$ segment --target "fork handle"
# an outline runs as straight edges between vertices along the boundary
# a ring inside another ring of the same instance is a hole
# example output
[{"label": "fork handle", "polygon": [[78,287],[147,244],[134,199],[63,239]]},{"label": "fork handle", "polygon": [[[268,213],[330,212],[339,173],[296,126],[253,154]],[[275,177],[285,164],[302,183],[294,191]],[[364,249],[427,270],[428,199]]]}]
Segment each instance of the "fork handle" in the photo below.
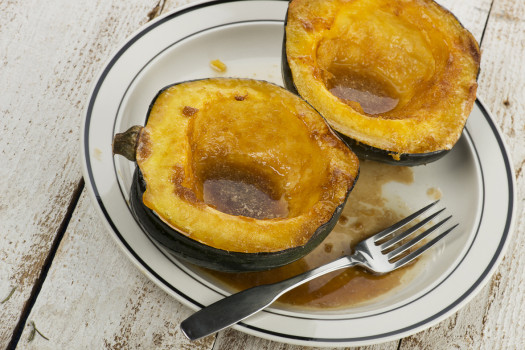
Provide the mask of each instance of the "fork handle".
[{"label": "fork handle", "polygon": [[356,265],[360,262],[352,256],[344,256],[332,262],[282,281],[271,284],[267,284],[254,287],[229,296],[214,303],[193,314],[181,323],[180,328],[189,340],[195,340],[219,331],[232,325],[254,314],[270,305],[280,296],[290,290],[306,282],[323,275],[336,270]]}]

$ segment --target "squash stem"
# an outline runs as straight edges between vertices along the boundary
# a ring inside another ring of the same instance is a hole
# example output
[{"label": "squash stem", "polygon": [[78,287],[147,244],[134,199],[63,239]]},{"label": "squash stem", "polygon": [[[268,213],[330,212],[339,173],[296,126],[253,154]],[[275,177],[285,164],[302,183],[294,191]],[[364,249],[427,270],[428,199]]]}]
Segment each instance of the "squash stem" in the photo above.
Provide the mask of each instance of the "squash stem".
[{"label": "squash stem", "polygon": [[133,126],[126,131],[122,133],[118,133],[114,136],[113,145],[112,143],[113,154],[117,154],[121,155],[125,157],[131,161],[136,161],[136,151],[138,142],[138,138],[143,127],[137,125]]}]

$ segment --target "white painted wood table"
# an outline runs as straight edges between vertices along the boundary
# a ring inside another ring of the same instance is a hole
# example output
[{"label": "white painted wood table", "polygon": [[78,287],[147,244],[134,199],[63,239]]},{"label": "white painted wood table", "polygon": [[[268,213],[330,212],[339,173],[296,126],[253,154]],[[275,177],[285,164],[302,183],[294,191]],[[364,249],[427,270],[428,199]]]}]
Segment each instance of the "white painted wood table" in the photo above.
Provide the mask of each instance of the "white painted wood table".
[{"label": "white painted wood table", "polygon": [[[69,0],[0,0],[0,300],[5,300],[0,306],[0,348],[43,349],[296,349],[303,348],[261,339],[233,330],[227,330],[193,343],[185,339],[178,326],[192,311],[169,296],[148,279],[127,259],[108,234],[86,193],[80,167],[79,142],[81,123],[94,79],[114,50],[133,32],[156,17],[192,1],[186,0],[95,0],[91,1]],[[375,349],[525,349],[525,223],[523,217],[525,147],[525,2],[521,0],[441,0],[464,24],[481,44],[482,58],[478,93],[492,113],[510,146],[518,189],[516,230],[505,257],[489,283],[466,307],[432,328],[403,339],[364,348]],[[34,324],[48,339],[33,334]]]}]

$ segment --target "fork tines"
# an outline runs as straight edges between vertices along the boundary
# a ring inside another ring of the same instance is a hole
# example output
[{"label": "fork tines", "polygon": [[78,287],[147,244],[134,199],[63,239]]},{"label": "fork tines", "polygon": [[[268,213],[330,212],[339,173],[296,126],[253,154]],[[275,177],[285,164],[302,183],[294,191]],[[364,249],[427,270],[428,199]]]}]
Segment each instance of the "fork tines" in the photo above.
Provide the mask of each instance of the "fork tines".
[{"label": "fork tines", "polygon": [[439,241],[454,229],[458,224],[454,225],[427,242],[425,242],[414,250],[409,250],[429,236],[446,223],[452,216],[448,216],[432,226],[426,229],[407,242],[404,242],[405,239],[423,229],[434,219],[446,209],[441,209],[418,222],[404,231],[390,238],[386,239],[388,236],[392,235],[413,221],[438,203],[439,199],[421,209],[376,235],[375,241],[382,252],[384,252],[389,261],[398,267],[408,263],[416,258]]},{"label": "fork tines", "polygon": [[[431,240],[420,247],[397,260],[393,262],[397,267],[399,267],[408,263],[415,259],[439,241],[454,229],[459,224],[455,224]],[[422,236],[426,236],[421,238],[422,239],[426,237],[429,233],[427,234],[428,231],[434,230],[438,227],[442,225],[446,221],[451,217],[449,217],[434,226],[423,234],[422,234],[413,240],[418,240]],[[411,247],[408,247],[403,250],[405,251]],[[404,253],[400,251],[398,255]],[[412,242],[408,242],[407,245],[410,243]],[[398,248],[405,247],[403,246]]]}]

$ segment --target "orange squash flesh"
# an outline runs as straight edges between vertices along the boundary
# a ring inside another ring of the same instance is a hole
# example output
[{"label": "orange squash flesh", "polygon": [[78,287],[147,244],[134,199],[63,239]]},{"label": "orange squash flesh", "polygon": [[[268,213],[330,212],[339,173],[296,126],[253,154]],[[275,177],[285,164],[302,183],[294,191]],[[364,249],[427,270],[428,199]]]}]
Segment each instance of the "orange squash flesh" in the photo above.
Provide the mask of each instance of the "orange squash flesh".
[{"label": "orange squash flesh", "polygon": [[285,90],[272,84],[253,80],[231,79],[208,79],[174,85],[163,90],[156,98],[150,110],[148,120],[138,139],[136,160],[146,184],[142,202],[176,231],[210,247],[229,251],[246,253],[275,252],[305,245],[316,233],[319,228],[331,220],[337,208],[342,206],[357,177],[359,168],[357,158],[329,127],[320,115],[301,99]]},{"label": "orange squash flesh", "polygon": [[337,131],[355,142],[389,153],[394,160],[403,154],[422,154],[450,150],[458,140],[475,101],[480,60],[479,46],[473,37],[452,14],[431,0],[292,0],[289,5],[285,33],[285,64],[292,75],[284,78],[293,88],[326,118]]}]

